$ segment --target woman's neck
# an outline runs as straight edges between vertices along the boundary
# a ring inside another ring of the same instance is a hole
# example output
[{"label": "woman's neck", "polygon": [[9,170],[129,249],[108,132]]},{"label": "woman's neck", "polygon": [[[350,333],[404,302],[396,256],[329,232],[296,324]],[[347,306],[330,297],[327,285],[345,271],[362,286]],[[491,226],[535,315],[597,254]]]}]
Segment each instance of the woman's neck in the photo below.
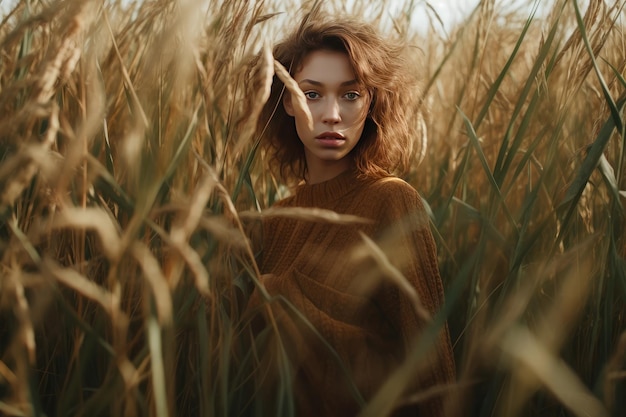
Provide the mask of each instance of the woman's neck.
[{"label": "woman's neck", "polygon": [[337,161],[323,161],[324,163],[311,164],[307,164],[307,172],[305,176],[306,183],[310,185],[321,183],[332,179],[343,173],[352,167],[352,162],[348,159]]}]

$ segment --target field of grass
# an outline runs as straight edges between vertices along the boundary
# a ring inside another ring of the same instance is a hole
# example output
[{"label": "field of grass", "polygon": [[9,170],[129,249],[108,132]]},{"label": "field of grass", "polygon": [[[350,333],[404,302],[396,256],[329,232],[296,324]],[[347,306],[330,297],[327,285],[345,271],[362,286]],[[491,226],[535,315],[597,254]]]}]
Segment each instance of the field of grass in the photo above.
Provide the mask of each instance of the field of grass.
[{"label": "field of grass", "polygon": [[[271,173],[254,131],[274,71],[271,59],[252,60],[301,16],[297,0],[237,1],[20,1],[3,15],[0,28],[0,415],[233,416],[255,407],[249,381],[258,358],[237,348],[238,293],[259,276],[243,222],[285,194],[285,189]],[[417,2],[409,1],[390,16],[385,1],[357,2],[351,12],[367,17],[393,36],[407,37],[415,49],[415,71],[420,75],[427,146],[406,179],[418,189],[430,207],[448,304],[432,325],[449,322],[457,362],[458,384],[450,388],[448,416],[626,416],[626,145],[626,13],[624,0],[555,0],[538,15],[491,0],[482,0],[471,16],[446,33],[432,12],[430,28],[418,31],[411,16]],[[361,414],[374,417],[390,408],[406,378],[397,373]],[[323,2],[329,12],[343,11],[342,1]],[[290,398],[286,380],[276,398]]]}]

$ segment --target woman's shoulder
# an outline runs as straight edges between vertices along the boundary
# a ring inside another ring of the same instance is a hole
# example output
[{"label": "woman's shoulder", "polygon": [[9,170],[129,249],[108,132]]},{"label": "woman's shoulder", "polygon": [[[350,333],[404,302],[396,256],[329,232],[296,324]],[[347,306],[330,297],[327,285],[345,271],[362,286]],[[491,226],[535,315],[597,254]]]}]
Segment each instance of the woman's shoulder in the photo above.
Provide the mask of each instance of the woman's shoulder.
[{"label": "woman's shoulder", "polygon": [[399,200],[405,201],[410,200],[408,201],[421,200],[418,191],[411,185],[402,179],[394,176],[389,176],[387,177],[379,178],[371,182],[369,189],[373,193],[379,198],[393,202]]},{"label": "woman's shoulder", "polygon": [[416,188],[400,178],[390,176],[378,179],[372,182],[370,187],[371,193],[369,199],[374,200],[379,208],[379,215],[384,223],[410,218],[421,223],[426,222],[430,211],[426,202],[422,198]]}]

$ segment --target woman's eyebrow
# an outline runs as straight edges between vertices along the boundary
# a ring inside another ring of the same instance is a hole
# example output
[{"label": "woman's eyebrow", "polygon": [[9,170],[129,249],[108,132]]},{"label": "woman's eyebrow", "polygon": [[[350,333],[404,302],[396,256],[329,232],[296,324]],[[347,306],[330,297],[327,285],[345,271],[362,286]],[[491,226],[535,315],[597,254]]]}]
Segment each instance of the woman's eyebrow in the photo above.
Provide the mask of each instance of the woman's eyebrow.
[{"label": "woman's eyebrow", "polygon": [[[313,80],[309,79],[303,79],[297,84],[302,84],[307,83],[316,86],[324,86],[324,84],[318,81]],[[341,83],[340,85],[341,87],[354,85],[359,84],[357,80],[356,79],[352,79]]]}]

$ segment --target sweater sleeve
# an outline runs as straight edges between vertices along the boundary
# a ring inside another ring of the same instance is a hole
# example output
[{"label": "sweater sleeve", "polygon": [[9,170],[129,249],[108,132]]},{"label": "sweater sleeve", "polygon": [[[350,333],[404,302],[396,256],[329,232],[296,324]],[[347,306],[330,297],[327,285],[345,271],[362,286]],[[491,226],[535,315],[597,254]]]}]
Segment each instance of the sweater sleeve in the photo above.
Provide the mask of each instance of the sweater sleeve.
[{"label": "sweater sleeve", "polygon": [[[444,291],[438,267],[436,248],[429,224],[428,217],[420,196],[410,185],[398,179],[388,179],[380,193],[384,203],[381,209],[378,238],[378,243],[392,264],[401,271],[404,277],[417,294],[420,307],[416,309],[412,300],[399,286],[388,282],[381,291],[381,304],[386,314],[395,325],[402,336],[405,354],[414,345],[420,335],[430,323],[426,316],[432,317],[442,308],[444,301]],[[454,383],[455,376],[455,366],[447,324],[439,332],[435,345],[427,357],[427,366],[419,369],[416,376],[416,382],[409,387],[409,394],[423,391],[434,386]],[[439,396],[417,404],[418,415],[437,416],[443,415],[443,397]],[[415,406],[411,410],[403,409],[399,415],[415,415]]]}]

